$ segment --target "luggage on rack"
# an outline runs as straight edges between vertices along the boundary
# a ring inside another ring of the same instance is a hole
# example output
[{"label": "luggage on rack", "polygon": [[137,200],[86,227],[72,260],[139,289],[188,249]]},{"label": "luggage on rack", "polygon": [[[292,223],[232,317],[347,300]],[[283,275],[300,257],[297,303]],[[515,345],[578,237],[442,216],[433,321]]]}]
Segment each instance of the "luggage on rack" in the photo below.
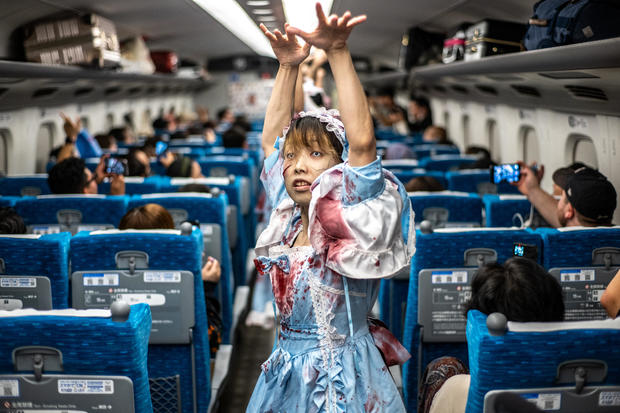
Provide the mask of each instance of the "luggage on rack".
[{"label": "luggage on rack", "polygon": [[477,60],[483,57],[522,51],[521,41],[525,33],[527,26],[523,24],[498,20],[486,19],[475,24],[469,27],[466,32],[466,44],[464,61]]},{"label": "luggage on rack", "polygon": [[524,45],[527,50],[533,50],[589,41],[600,40],[620,36],[620,3],[616,0],[541,0],[534,5],[534,14],[529,21],[529,25],[524,40]]},{"label": "luggage on rack", "polygon": [[25,27],[24,46],[26,57],[28,61],[54,65],[78,65],[100,67],[115,67],[119,65],[120,59],[120,47],[115,27],[112,21],[95,14],[86,14],[82,16],[68,16],[44,20],[35,22]]}]

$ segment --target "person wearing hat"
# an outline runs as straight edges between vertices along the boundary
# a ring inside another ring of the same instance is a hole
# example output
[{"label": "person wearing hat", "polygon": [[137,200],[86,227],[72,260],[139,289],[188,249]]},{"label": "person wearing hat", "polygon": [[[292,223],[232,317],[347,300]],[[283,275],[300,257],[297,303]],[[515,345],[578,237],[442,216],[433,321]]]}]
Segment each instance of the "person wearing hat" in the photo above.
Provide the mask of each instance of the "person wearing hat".
[{"label": "person wearing hat", "polygon": [[579,163],[555,171],[553,175],[554,187],[554,193],[561,196],[559,201],[541,188],[539,178],[534,170],[521,163],[521,179],[515,184],[520,192],[526,195],[535,208],[552,227],[578,226],[607,226],[612,225],[613,214],[616,207],[616,192],[613,186],[604,175],[594,169]]}]

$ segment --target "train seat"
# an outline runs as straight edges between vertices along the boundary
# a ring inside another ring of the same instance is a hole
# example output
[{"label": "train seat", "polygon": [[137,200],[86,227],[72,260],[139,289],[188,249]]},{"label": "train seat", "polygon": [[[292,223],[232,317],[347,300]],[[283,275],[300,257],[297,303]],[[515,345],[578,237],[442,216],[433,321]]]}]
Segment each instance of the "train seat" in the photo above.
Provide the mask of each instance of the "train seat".
[{"label": "train seat", "polygon": [[489,194],[519,194],[518,188],[505,182],[496,185],[490,181],[491,177],[489,169],[469,169],[471,170],[447,171],[446,176],[449,190],[476,193],[480,195]]},{"label": "train seat", "polygon": [[47,174],[35,174],[31,175],[17,175],[0,178],[0,195],[7,196],[29,196],[46,195],[51,193],[47,181]]},{"label": "train seat", "polygon": [[446,154],[444,155],[437,155],[421,159],[419,162],[420,167],[430,170],[447,171],[463,165],[473,164],[480,159],[476,156],[472,155],[462,155]]},{"label": "train seat", "polygon": [[34,308],[41,310],[69,308],[69,244],[71,236],[67,231],[62,233],[43,235],[0,235],[0,309]]},{"label": "train seat", "polygon": [[27,227],[28,232],[36,234],[45,233],[53,233],[67,231],[73,234],[83,230],[92,230],[117,227],[126,210],[128,200],[127,196],[84,195],[43,195],[35,197],[26,197],[16,202],[15,207],[16,211],[23,219]]},{"label": "train seat", "polygon": [[[519,243],[534,245],[540,250],[542,246],[541,236],[530,230],[503,228],[447,228],[435,230],[431,233],[418,231],[416,241],[416,254],[412,257],[410,277],[408,281],[396,281],[392,291],[397,292],[408,289],[403,337],[403,343],[413,357],[405,364],[403,374],[405,398],[410,411],[415,411],[418,385],[418,378],[428,363],[439,356],[452,355],[460,358],[467,364],[467,347],[465,339],[465,331],[466,321],[462,313],[464,304],[469,296],[471,282],[478,267],[487,262],[503,262],[513,256],[514,244]],[[392,308],[398,310],[399,302],[392,304]]]},{"label": "train seat", "polygon": [[71,239],[72,289],[73,304],[87,308],[104,308],[120,296],[126,301],[151,303],[153,321],[148,352],[148,368],[155,411],[176,411],[179,403],[184,413],[195,411],[206,411],[210,401],[210,363],[207,320],[201,271],[202,265],[202,233],[197,227],[190,231],[188,224],[183,230],[114,230],[79,233]]},{"label": "train seat", "polygon": [[[467,316],[467,337],[469,352],[470,383],[466,413],[482,413],[491,409],[483,407],[492,403],[492,390],[506,390],[517,391],[546,411],[573,412],[579,411],[598,412],[617,411],[617,388],[620,383],[620,348],[617,344],[620,339],[620,319],[612,320],[521,323],[507,322],[496,314],[489,316],[473,309]],[[594,405],[595,409],[587,407]]]},{"label": "train seat", "polygon": [[[110,411],[121,411],[131,413],[149,413],[153,411],[151,402],[147,369],[147,351],[151,320],[149,307],[143,303],[129,307],[116,307],[112,310],[75,310],[71,309],[47,311],[24,310],[0,311],[0,325],[5,339],[0,340],[0,374],[2,407],[12,411],[66,411],[68,405],[73,405],[72,411],[92,411],[92,406],[103,406]],[[29,410],[25,406],[47,408]]]},{"label": "train seat", "polygon": [[531,204],[525,195],[500,195],[486,194],[482,197],[486,214],[486,227],[508,227],[515,226],[520,227],[524,222],[528,220],[531,212]]},{"label": "train seat", "polygon": [[424,192],[418,191],[409,193],[409,197],[418,223],[424,220],[430,221],[434,228],[451,227],[479,227],[482,222],[482,212],[483,208],[481,199],[478,195],[462,192],[447,191],[429,192]]},{"label": "train seat", "polygon": [[425,143],[427,144],[416,145],[412,147],[412,149],[418,159],[421,159],[433,156],[450,154],[451,155],[456,155],[460,153],[459,147],[452,145],[439,144]]},{"label": "train seat", "polygon": [[164,207],[172,214],[176,227],[180,228],[181,223],[185,221],[198,221],[203,237],[204,252],[205,256],[212,256],[220,262],[222,270],[222,276],[218,284],[217,295],[222,307],[223,337],[223,343],[229,343],[232,323],[233,273],[231,253],[229,245],[228,220],[229,208],[226,194],[214,188],[214,195],[203,193],[184,193],[152,194],[133,197],[129,203],[129,209],[149,203],[155,203]]}]

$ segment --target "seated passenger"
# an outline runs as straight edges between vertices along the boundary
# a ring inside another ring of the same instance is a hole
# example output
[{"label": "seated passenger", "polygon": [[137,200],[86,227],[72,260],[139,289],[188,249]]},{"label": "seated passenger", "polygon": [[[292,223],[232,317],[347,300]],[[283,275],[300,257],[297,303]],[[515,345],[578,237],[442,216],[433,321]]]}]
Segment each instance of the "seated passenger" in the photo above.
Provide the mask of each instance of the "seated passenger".
[{"label": "seated passenger", "polygon": [[[557,280],[535,261],[526,258],[514,257],[507,260],[503,265],[495,263],[486,265],[480,268],[472,282],[471,298],[466,305],[466,312],[474,309],[488,315],[495,312],[503,313],[509,321],[524,322],[541,322],[564,321],[564,307],[562,290]],[[444,357],[434,360],[428,365],[422,379],[418,401],[418,413],[464,413],[467,401],[470,378],[464,365],[461,361],[452,357]]]},{"label": "seated passenger", "polygon": [[246,135],[246,131],[240,126],[233,124],[227,131],[222,134],[222,143],[225,148],[247,148]]},{"label": "seated passenger", "polygon": [[583,166],[575,170],[572,174],[565,171],[557,175],[554,181],[562,190],[561,197],[559,201],[540,187],[539,177],[532,169],[521,162],[521,180],[515,184],[521,193],[527,196],[531,203],[547,222],[553,227],[580,226],[592,227],[597,226],[611,226],[613,216],[616,206],[616,192],[613,186],[603,174],[587,166]]},{"label": "seated passenger", "polygon": [[220,109],[217,113],[217,123],[215,131],[219,133],[223,133],[230,128],[235,119],[234,115],[231,109],[226,107]]},{"label": "seated passenger", "polygon": [[606,311],[609,317],[615,319],[620,312],[620,269],[614,277],[607,287],[600,299],[601,304]]},{"label": "seated passenger", "polygon": [[50,171],[48,175],[48,186],[53,194],[98,194],[98,189],[97,185],[102,182],[105,177],[108,177],[110,181],[110,195],[125,195],[125,183],[123,175],[111,174],[104,173],[105,160],[109,157],[106,155],[101,158],[94,174],[85,166],[85,160],[74,157],[70,157],[56,164]]},{"label": "seated passenger", "polygon": [[432,114],[429,101],[425,98],[412,95],[408,107],[408,124],[410,133],[422,133],[427,127],[432,125]]},{"label": "seated passenger", "polygon": [[120,127],[115,127],[109,130],[109,135],[113,137],[116,142],[120,142],[126,144],[133,144],[135,141],[135,137],[131,128],[127,126]]},{"label": "seated passenger", "polygon": [[[200,178],[204,178],[199,163],[189,157],[181,156],[175,157],[171,152],[169,156],[160,161],[166,166],[166,175],[172,177],[181,177],[197,179]],[[166,164],[170,159],[170,155],[174,156],[172,163]]]},{"label": "seated passenger", "polygon": [[95,134],[95,139],[98,143],[102,150],[111,153],[116,153],[118,150],[118,146],[116,142],[116,138],[110,134]]},{"label": "seated passenger", "polygon": [[469,164],[463,164],[458,167],[459,170],[476,169],[487,169],[492,166],[497,164],[491,159],[491,155],[489,151],[485,148],[480,146],[468,146],[465,151],[465,155],[476,155],[479,159],[473,163]]},{"label": "seated passenger", "polygon": [[103,153],[97,141],[90,135],[86,129],[82,128],[82,120],[78,117],[74,122],[62,112],[60,115],[64,121],[63,127],[66,134],[67,139],[74,143],[75,143],[77,151],[80,157],[85,158],[89,158],[100,157]]},{"label": "seated passenger", "polygon": [[2,207],[0,210],[0,234],[26,234],[27,230],[24,222],[20,215],[16,212],[14,208],[10,207]]},{"label": "seated passenger", "polygon": [[447,132],[445,128],[436,125],[432,125],[427,127],[424,131],[423,136],[423,141],[427,143],[446,144],[452,144],[447,137]]},{"label": "seated passenger", "polygon": [[127,156],[128,176],[147,177],[151,175],[150,160],[146,152],[140,149],[131,149]]},{"label": "seated passenger", "polygon": [[419,176],[412,179],[405,184],[405,189],[409,192],[423,191],[427,192],[431,192],[444,191],[445,189],[441,183],[435,178],[430,176]]},{"label": "seated passenger", "polygon": [[[203,282],[208,322],[209,326],[208,330],[211,353],[211,357],[214,357],[221,342],[221,338],[222,324],[220,312],[220,305],[215,296],[215,288],[220,279],[221,273],[221,268],[219,263],[215,258],[208,256],[202,268],[201,274]],[[165,208],[160,205],[151,203],[134,208],[127,212],[122,218],[119,225],[119,229],[123,230],[128,229],[173,229],[175,228],[172,216]]]},{"label": "seated passenger", "polygon": [[415,159],[416,157],[415,153],[406,145],[402,143],[396,142],[388,145],[386,149],[384,154],[383,159],[387,160],[408,159]]}]

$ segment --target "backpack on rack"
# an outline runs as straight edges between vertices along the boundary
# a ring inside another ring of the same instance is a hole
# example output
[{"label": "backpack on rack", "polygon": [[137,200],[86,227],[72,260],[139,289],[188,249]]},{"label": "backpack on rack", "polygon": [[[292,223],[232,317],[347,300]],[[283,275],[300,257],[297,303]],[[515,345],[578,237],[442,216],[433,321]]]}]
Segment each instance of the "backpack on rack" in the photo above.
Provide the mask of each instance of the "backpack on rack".
[{"label": "backpack on rack", "polygon": [[523,42],[526,50],[532,50],[610,38],[620,36],[620,3],[616,0],[541,0],[534,5],[534,14],[529,21],[529,26]]}]

